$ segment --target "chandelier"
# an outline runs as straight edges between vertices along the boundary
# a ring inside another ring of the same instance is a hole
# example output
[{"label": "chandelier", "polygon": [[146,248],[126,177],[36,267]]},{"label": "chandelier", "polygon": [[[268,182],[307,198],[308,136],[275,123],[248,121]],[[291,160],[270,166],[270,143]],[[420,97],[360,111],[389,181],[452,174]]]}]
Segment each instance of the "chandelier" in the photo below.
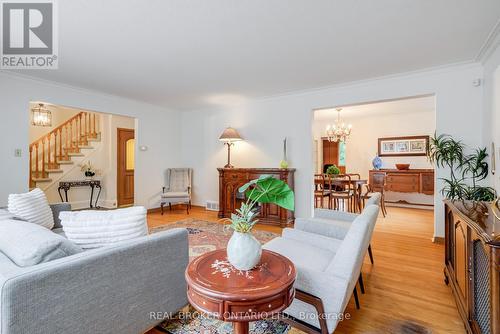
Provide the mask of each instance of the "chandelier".
[{"label": "chandelier", "polygon": [[327,125],[326,130],[326,134],[328,141],[333,142],[339,142],[337,141],[345,142],[349,135],[351,134],[352,126],[351,124],[347,124],[341,120],[340,116],[341,108],[337,108],[338,116],[336,121],[332,124]]},{"label": "chandelier", "polygon": [[52,126],[52,118],[51,111],[50,111],[46,108],[45,108],[43,103],[39,103],[38,106],[34,107],[31,109],[32,115],[32,125],[37,126],[44,126],[48,127]]}]

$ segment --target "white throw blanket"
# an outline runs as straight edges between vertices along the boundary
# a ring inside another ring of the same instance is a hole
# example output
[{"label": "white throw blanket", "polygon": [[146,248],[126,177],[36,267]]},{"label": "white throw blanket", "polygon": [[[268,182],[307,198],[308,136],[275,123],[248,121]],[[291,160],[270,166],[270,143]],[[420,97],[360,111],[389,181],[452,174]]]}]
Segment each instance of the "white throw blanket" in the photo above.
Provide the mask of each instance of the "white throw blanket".
[{"label": "white throw blanket", "polygon": [[147,211],[144,207],[133,207],[107,211],[99,211],[95,210],[71,212],[61,212],[59,217],[65,234],[67,238],[85,249],[96,248],[140,237],[148,234],[146,215]]}]

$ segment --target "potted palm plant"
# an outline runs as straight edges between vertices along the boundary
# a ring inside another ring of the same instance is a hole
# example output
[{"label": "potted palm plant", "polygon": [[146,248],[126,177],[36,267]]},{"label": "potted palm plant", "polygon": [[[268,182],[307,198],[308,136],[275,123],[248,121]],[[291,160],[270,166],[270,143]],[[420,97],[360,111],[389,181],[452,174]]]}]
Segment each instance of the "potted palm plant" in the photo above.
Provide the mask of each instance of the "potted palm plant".
[{"label": "potted palm plant", "polygon": [[259,208],[258,203],[272,203],[289,210],[294,210],[294,193],[285,182],[267,175],[263,175],[257,179],[251,181],[239,188],[239,193],[245,193],[246,197],[246,201],[242,203],[240,208],[236,210],[236,213],[231,214],[231,218],[224,219],[231,224],[229,226],[234,232],[227,245],[227,254],[228,260],[236,269],[243,270],[249,270],[255,267],[258,263],[260,259],[262,251],[260,242],[252,235],[251,230],[258,221]]},{"label": "potted palm plant", "polygon": [[438,135],[435,134],[430,141],[428,149],[428,154],[429,160],[439,167],[448,169],[450,173],[450,178],[440,178],[444,183],[441,193],[445,198],[455,202],[464,213],[473,218],[479,213],[488,209],[484,202],[490,202],[496,199],[496,191],[491,187],[482,185],[482,181],[488,176],[489,168],[486,159],[488,155],[485,148],[478,148],[469,154],[465,154],[466,145],[446,134]]}]

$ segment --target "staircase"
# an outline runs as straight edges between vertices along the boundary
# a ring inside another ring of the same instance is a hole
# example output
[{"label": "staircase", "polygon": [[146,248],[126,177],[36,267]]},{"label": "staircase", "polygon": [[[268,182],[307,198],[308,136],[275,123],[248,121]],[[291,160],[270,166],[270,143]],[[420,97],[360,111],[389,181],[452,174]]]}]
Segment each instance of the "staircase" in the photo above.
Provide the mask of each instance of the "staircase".
[{"label": "staircase", "polygon": [[99,114],[88,112],[80,112],[29,145],[29,159],[30,167],[29,184],[30,188],[37,187],[43,189],[47,188],[54,180],[57,175],[63,176],[64,171],[61,166],[74,164],[73,157],[84,157],[82,150],[93,150],[92,142],[100,142]]}]

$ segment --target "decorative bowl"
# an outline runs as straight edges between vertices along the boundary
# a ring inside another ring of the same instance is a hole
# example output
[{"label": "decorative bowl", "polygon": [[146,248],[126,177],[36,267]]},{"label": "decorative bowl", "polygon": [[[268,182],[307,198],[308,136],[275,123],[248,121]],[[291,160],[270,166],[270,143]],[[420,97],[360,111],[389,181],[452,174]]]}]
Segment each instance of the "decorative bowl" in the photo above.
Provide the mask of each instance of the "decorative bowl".
[{"label": "decorative bowl", "polygon": [[399,170],[408,170],[410,166],[410,164],[395,164],[396,168]]}]

